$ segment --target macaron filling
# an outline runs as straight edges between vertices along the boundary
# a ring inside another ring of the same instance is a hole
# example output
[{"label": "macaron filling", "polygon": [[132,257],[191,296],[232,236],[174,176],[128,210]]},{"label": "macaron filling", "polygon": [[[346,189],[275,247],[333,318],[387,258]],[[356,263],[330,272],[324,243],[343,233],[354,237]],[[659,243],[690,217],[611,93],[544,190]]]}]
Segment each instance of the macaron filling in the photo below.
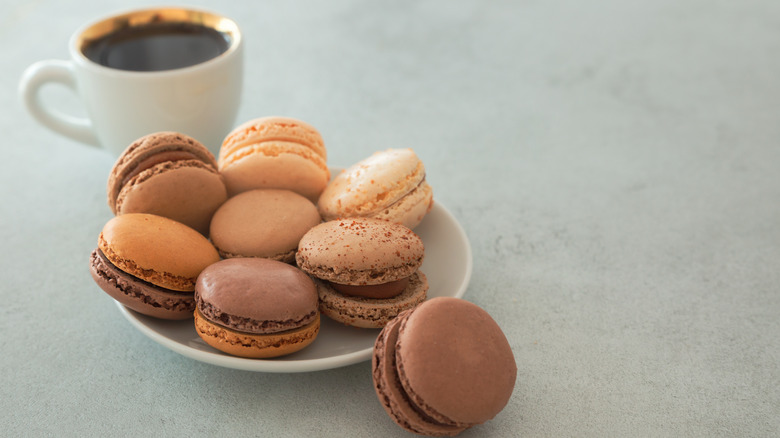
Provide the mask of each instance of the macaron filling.
[{"label": "macaron filling", "polygon": [[187,160],[203,161],[196,155],[188,151],[180,150],[171,150],[154,154],[142,160],[138,163],[126,174],[122,180],[121,185],[125,185],[130,179],[144,171],[150,169],[156,165],[168,162],[173,162]]},{"label": "macaron filling", "polygon": [[317,316],[317,311],[316,309],[309,313],[298,319],[292,319],[275,321],[271,320],[259,320],[235,315],[231,315],[221,311],[214,306],[205,302],[198,297],[197,302],[197,308],[203,318],[217,325],[240,332],[256,334],[266,334],[277,333],[302,327],[309,324],[315,320]]},{"label": "macaron filling", "polygon": [[99,277],[101,288],[109,289],[113,292],[119,292],[129,298],[137,299],[143,304],[176,312],[191,313],[195,308],[195,301],[192,293],[176,291],[164,288],[145,281],[123,271],[111,263],[98,247],[92,253],[90,259],[93,274]]},{"label": "macaron filling", "polygon": [[392,298],[399,295],[405,290],[409,283],[409,276],[401,279],[385,283],[373,285],[355,285],[341,284],[333,282],[329,282],[332,288],[341,293],[351,296],[358,296],[367,298],[380,299]]}]

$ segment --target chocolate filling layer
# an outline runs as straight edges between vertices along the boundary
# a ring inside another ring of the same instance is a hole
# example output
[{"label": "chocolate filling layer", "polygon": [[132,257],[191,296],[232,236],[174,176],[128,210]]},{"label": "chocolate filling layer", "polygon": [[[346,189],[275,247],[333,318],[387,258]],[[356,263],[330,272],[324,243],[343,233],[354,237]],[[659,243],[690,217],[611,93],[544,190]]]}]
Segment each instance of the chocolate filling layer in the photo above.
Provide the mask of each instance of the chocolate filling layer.
[{"label": "chocolate filling layer", "polygon": [[110,287],[130,298],[137,299],[146,304],[154,307],[183,312],[192,312],[195,308],[195,301],[192,293],[175,291],[157,286],[126,273],[115,266],[107,259],[100,249],[96,249],[91,254],[90,261],[94,272],[104,283],[100,287]]},{"label": "chocolate filling layer", "polygon": [[280,320],[276,321],[270,320],[263,321],[240,316],[227,314],[221,311],[216,307],[202,301],[199,296],[196,296],[198,310],[200,311],[204,318],[216,324],[241,332],[257,334],[267,334],[290,330],[305,326],[315,320],[317,316],[317,309],[297,319]]},{"label": "chocolate filling layer", "polygon": [[374,285],[349,285],[330,282],[330,285],[336,290],[346,295],[377,299],[384,299],[394,297],[402,293],[409,283],[408,277],[386,283]]},{"label": "chocolate filling layer", "polygon": [[201,159],[191,152],[180,150],[172,150],[170,151],[166,151],[155,154],[142,160],[123,178],[122,183],[123,186],[132,178],[145,170],[149,169],[158,164],[166,162],[172,162],[184,160],[194,160],[201,161]]}]

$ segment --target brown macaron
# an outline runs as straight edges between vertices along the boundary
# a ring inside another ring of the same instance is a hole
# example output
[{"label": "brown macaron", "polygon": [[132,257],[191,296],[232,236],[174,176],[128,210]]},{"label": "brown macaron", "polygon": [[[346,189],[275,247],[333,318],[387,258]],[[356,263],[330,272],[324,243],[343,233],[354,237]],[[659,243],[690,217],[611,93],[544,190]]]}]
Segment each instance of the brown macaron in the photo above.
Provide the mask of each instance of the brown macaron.
[{"label": "brown macaron", "polygon": [[174,220],[150,214],[131,213],[115,217],[106,223],[98,239],[98,247],[91,253],[90,268],[94,281],[110,296],[127,307],[145,315],[166,319],[191,319],[195,304],[193,293],[197,278],[203,269],[219,260],[219,255],[211,243],[200,233]]},{"label": "brown macaron", "polygon": [[321,222],[316,206],[305,197],[289,190],[267,189],[256,189],[241,193],[231,198],[216,211],[210,224],[210,238],[223,258],[248,257],[261,257],[290,263],[294,262],[298,243],[303,235],[310,229]]},{"label": "brown macaron", "polygon": [[307,346],[314,341],[319,331],[320,321],[317,305],[318,298],[316,288],[312,280],[298,269],[286,263],[260,258],[234,258],[220,261],[204,269],[197,281],[195,292],[197,306],[195,312],[195,328],[199,336],[209,345],[231,355],[252,358],[267,358],[290,354]]},{"label": "brown macaron", "polygon": [[108,204],[114,214],[119,215],[129,213],[150,213],[176,220],[206,235],[212,215],[227,198],[227,191],[213,154],[197,140],[177,132],[159,132],[144,136],[130,145],[117,160],[110,174],[107,186]]},{"label": "brown macaron", "polygon": [[517,366],[509,343],[501,329],[488,313],[476,305],[461,299],[449,297],[437,297],[401,314],[384,328],[376,340],[372,360],[373,380],[378,399],[389,415],[399,426],[414,433],[430,436],[454,436],[464,430],[492,419],[507,405],[513,391],[517,374]]},{"label": "brown macaron", "polygon": [[425,300],[428,288],[427,278],[419,269],[424,257],[424,246],[421,238],[408,228],[400,224],[372,218],[350,218],[330,221],[316,226],[307,232],[300,241],[296,255],[296,262],[301,269],[317,279],[321,312],[335,320],[351,326],[370,328],[380,328],[402,311],[415,306]]}]

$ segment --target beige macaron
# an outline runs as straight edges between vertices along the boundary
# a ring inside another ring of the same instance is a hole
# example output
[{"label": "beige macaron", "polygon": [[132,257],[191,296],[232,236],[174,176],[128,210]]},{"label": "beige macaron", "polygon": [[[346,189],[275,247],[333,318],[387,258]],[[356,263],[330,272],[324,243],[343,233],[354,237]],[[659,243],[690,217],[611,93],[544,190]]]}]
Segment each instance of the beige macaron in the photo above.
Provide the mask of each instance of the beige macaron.
[{"label": "beige macaron", "polygon": [[261,257],[289,263],[293,263],[300,238],[310,229],[322,221],[316,207],[309,199],[290,190],[272,189],[256,189],[241,193],[231,198],[216,211],[211,222],[210,231],[211,240],[223,258],[250,257]]},{"label": "beige macaron", "polygon": [[225,139],[221,147],[218,160],[219,169],[224,178],[230,196],[252,189],[267,188],[288,189],[296,192],[315,202],[329,181],[330,173],[326,163],[327,157],[323,139],[319,132],[309,124],[293,118],[274,116],[250,120],[234,129]]},{"label": "beige macaron", "polygon": [[433,196],[432,189],[425,179],[425,167],[412,149],[390,149],[378,152],[339,173],[328,185],[318,200],[318,209],[325,220],[350,217],[371,217],[400,223],[410,228],[416,227],[433,206]]}]

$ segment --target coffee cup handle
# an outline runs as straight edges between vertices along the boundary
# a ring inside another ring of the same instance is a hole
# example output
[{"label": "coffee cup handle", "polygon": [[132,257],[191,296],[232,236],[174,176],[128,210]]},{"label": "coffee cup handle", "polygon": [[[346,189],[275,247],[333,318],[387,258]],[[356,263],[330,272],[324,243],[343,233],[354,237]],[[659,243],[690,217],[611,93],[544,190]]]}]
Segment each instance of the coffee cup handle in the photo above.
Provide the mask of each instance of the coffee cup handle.
[{"label": "coffee cup handle", "polygon": [[69,61],[55,60],[46,60],[37,62],[28,67],[23,74],[19,86],[19,93],[23,103],[27,110],[39,123],[56,132],[88,145],[99,146],[98,140],[94,132],[91,121],[87,118],[72,116],[59,111],[53,110],[45,105],[41,100],[40,91],[44,85],[54,83],[64,85],[77,93],[78,90],[73,63]]}]

